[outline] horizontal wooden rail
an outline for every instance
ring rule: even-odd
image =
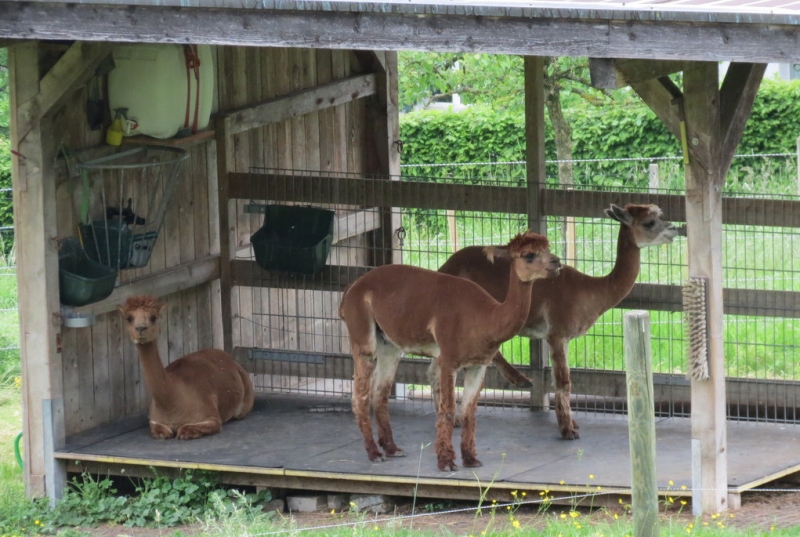
[[[236,359],[250,374],[347,380],[353,379],[353,362],[351,356],[342,354],[324,354],[236,347],[233,352]],[[762,418],[764,412],[773,412],[782,405],[788,405],[787,413],[800,402],[800,382],[741,378],[729,378],[726,382],[730,415],[745,418],[749,408],[752,417],[759,413]],[[626,393],[626,373],[622,371],[589,370],[574,368],[570,371],[573,397],[606,398],[606,403],[623,412]],[[667,404],[678,407],[681,413],[690,411],[690,382],[681,375],[655,373],[653,377],[654,387],[654,401],[662,408]],[[427,372],[429,360],[406,358],[400,362],[395,379],[398,384],[428,385]],[[493,366],[487,370],[484,386],[486,390],[511,390],[515,389],[497,371]],[[531,375],[530,367],[516,366],[525,375]],[[794,411],[800,415],[800,407]],[[604,402],[597,401],[598,407]],[[516,398],[517,403],[523,404]]]
[[[232,262],[233,283],[240,286],[325,291],[342,291],[357,278],[369,270],[365,267],[327,266],[319,273],[309,276],[262,270],[255,261],[243,260],[236,260]],[[723,305],[725,314],[786,318],[800,318],[800,292],[754,290],[726,288],[723,292]],[[682,312],[682,288],[677,285],[666,285],[646,283],[637,283],[631,292],[617,307],[625,309],[642,309],[654,311]]]
[[[390,181],[388,177],[378,179],[360,178],[350,176],[298,175],[274,173],[236,173],[229,173],[231,184],[230,197],[248,200],[263,200],[310,203],[476,211],[527,214],[527,189],[522,187],[470,185],[408,181]],[[685,199],[683,195],[675,194],[642,193],[555,189],[543,190],[542,213],[553,216],[603,217],[603,210],[611,204],[642,203],[654,203],[661,208],[666,219],[676,222],[685,222]],[[756,198],[723,198],[723,224],[770,226],[800,228],[800,201]]]
[[[144,294],[159,296],[164,296],[186,290],[214,280],[219,278],[219,256],[215,255],[201,258],[194,261],[170,268],[135,279],[124,285],[117,287],[108,298],[83,307],[75,308],[77,312],[98,315],[112,311],[129,297]]]

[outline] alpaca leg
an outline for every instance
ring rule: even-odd
[[[149,424],[152,437],[156,439],[170,439],[174,437],[175,433],[170,428],[163,424],[150,420]]]
[[[179,439],[186,440],[198,438],[202,436],[212,435],[218,433],[221,429],[221,419],[218,417],[199,422],[186,424],[178,428],[176,436]]]
[[[493,358],[492,362],[500,374],[514,386],[520,388],[529,388],[533,386],[532,380],[521,373],[504,358],[502,354],[498,351]]]
[[[483,385],[486,370],[486,366],[472,366],[465,369],[464,384],[464,388],[462,397],[461,410],[462,427],[461,436],[461,445],[462,459],[464,467],[472,468],[482,466],[482,463],[477,458],[475,438],[477,400]]]
[[[551,348],[551,359],[553,370],[553,378],[555,390],[555,413],[562,438],[571,440],[579,438],[578,425],[573,419],[570,404],[571,385],[570,374],[566,353],[566,348],[568,344],[568,340],[552,338],[548,338],[548,343]]]
[[[427,371],[427,376],[428,382],[431,387],[432,395],[434,403],[434,407],[438,413],[441,393],[440,384],[440,370],[437,362],[434,358],[431,362]],[[461,409],[457,409],[455,418],[454,419],[454,427],[461,427],[460,418]],[[453,389],[455,389],[456,374],[453,377]]]
[[[354,379],[352,391],[352,408],[359,428],[363,437],[365,449],[370,461],[377,462],[386,460],[374,440],[371,424],[371,379],[377,364],[373,356],[367,357],[361,356],[354,348]]]
[[[455,453],[452,443],[452,439],[456,409],[454,388],[455,372],[451,367],[439,367],[440,395],[437,416],[437,435],[435,445],[439,471],[454,471],[458,468],[455,462]]]
[[[371,390],[372,401],[378,433],[378,442],[387,457],[403,457],[407,454],[395,444],[389,416],[388,403],[394,382],[397,367],[402,357],[402,352],[392,345],[379,343],[377,349],[377,365],[373,375]]]

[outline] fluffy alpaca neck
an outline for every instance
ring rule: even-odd
[[[502,303],[498,304],[494,312],[487,314],[487,320],[492,321],[495,326],[493,334],[500,341],[505,341],[518,334],[524,325],[529,312],[532,295],[531,287],[534,281],[524,282],[519,279],[512,262],[509,269],[509,283],[505,299]]]
[[[616,305],[630,293],[638,276],[640,268],[640,249],[636,244],[631,229],[627,226],[621,225],[618,237],[616,262],[611,272],[603,278],[606,288],[604,293],[606,301],[606,310]]]
[[[147,387],[152,397],[158,404],[162,406],[168,403],[171,391],[169,383],[168,375],[161,361],[156,341],[146,343],[137,344],[138,353],[144,374]]]

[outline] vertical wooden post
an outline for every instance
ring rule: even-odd
[[[651,163],[649,166],[649,191],[654,194],[659,188],[660,184],[659,175],[659,165],[656,163]]]
[[[800,196],[800,136],[797,137],[796,144],[796,152],[797,174],[797,192]]]
[[[624,314],[624,338],[630,450],[632,485],[632,501],[634,529],[634,537],[649,537],[658,536],[658,504],[656,462],[656,443],[649,313],[642,311],[632,311]]]
[[[21,117],[23,107],[38,95],[39,89],[39,48],[35,41],[14,46],[9,49],[11,136],[12,147],[17,153],[12,158],[13,196],[17,250],[17,271],[20,326],[20,348],[23,385],[23,412],[25,475],[26,493],[31,496],[49,496],[52,504],[62,493],[66,478],[65,465],[53,457],[53,451],[64,444],[63,388],[61,355],[58,348],[60,336],[60,318],[55,171],[56,145],[51,139],[51,130],[47,118],[29,116]],[[26,125],[25,132],[21,132],[22,125]]]
[[[455,211],[447,209],[446,212],[446,216],[448,227],[449,236],[452,253],[458,252],[459,248],[458,232]]]
[[[229,353],[233,353],[232,334],[232,260],[231,237],[234,227],[231,221],[229,205],[230,198],[229,191],[229,172],[235,161],[233,137],[229,133],[229,117],[221,116],[215,120],[215,130],[217,166],[216,183],[216,195],[212,195],[211,200],[216,196],[218,210],[218,235],[212,241],[212,246],[218,246],[219,252],[211,252],[220,254],[220,272],[219,285],[213,285],[212,289],[218,292],[219,307],[211,307],[220,317],[214,320],[214,325],[220,327],[222,339],[221,344],[222,349]]]
[[[384,176],[389,176],[393,180],[399,180],[401,159],[400,148],[397,63],[397,53],[393,51],[377,51],[372,53],[371,61],[362,55],[365,61],[372,64],[372,68],[376,73],[376,95],[369,100],[367,123],[373,126],[372,136],[375,146],[373,153],[373,160],[368,161],[370,168],[366,171]],[[399,208],[387,207],[382,212],[381,230],[376,232],[383,236],[376,238],[374,264],[402,263],[398,237],[395,232],[401,225],[401,212]]]
[[[692,462],[693,481],[692,502],[694,514],[717,513],[727,508],[727,455],[725,375],[723,345],[722,214],[722,185],[724,180],[720,168],[720,100],[718,67],[716,62],[698,62],[684,71],[684,101],[688,145],[693,148],[690,162],[686,169],[686,216],[688,247],[688,277],[707,278],[708,305],[707,322],[709,380],[691,382]]]
[[[528,200],[528,226],[530,230],[546,236],[547,230],[546,216],[542,212],[544,191],[546,182],[545,163],[545,122],[544,113],[545,107],[544,84],[544,57],[524,56],[525,82],[526,164]],[[548,357],[547,344],[541,340],[529,340],[532,387],[531,392],[531,405],[533,409],[546,408],[547,385],[545,373]]]

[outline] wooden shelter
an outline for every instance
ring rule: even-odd
[[[147,407],[147,395],[134,349],[124,336],[114,308],[128,296],[145,293],[163,296],[171,305],[161,356],[172,360],[192,350],[212,346],[235,352],[242,347],[232,327],[244,305],[232,296],[233,287],[255,285],[253,262],[236,259],[250,232],[242,207],[252,199],[331,204],[337,209],[337,243],[369,245],[367,256],[338,253],[338,290],[360,273],[358,268],[392,262],[397,244],[395,207],[407,206],[413,191],[435,208],[480,209],[487,201],[527,213],[532,227],[540,226],[546,207],[588,211],[589,202],[579,192],[564,195],[560,205],[544,193],[544,130],[542,74],[544,56],[589,56],[595,84],[605,87],[631,86],[675,135],[687,143],[686,203],[663,200],[671,219],[688,223],[689,276],[707,279],[710,381],[692,381],[691,463],[695,505],[710,513],[728,508],[728,456],[722,338],[721,227],[724,219],[750,214],[745,203],[722,210],[721,187],[768,62],[800,62],[800,3],[794,0],[665,2],[408,1],[368,2],[273,0],[252,3],[224,0],[59,1],[0,2],[0,45],[9,47],[14,185],[25,422],[25,471],[28,494],[59,497],[71,461],[97,462],[112,470],[132,461],[65,450],[68,438],[85,440],[96,427],[138,418]],[[92,330],[64,328],[60,319],[58,242],[76,228],[72,181],[59,151],[102,145],[105,130],[90,130],[85,117],[88,84],[117,45],[132,43],[208,44],[214,48],[215,70],[214,128],[170,143],[190,152],[179,188],[166,216],[163,234],[147,267],[120,272],[120,284],[108,298],[78,309],[97,316]],[[528,189],[486,192],[477,187],[409,186],[401,181],[368,182],[365,177],[399,178],[397,50],[456,51],[525,55],[526,67]],[[283,473],[282,486],[332,487],[322,474]],[[259,284],[283,289],[298,283],[259,275]],[[253,175],[254,167],[313,171],[316,175],[271,172]],[[382,207],[375,218],[353,218],[360,207]],[[677,88],[666,75],[683,71],[683,88]],[[327,478],[352,483],[365,481],[329,472]],[[719,76],[718,61],[732,61],[722,82]],[[167,466],[177,465],[164,453],[152,456]],[[431,493],[446,493],[442,483],[430,481]],[[544,384],[534,387],[533,400],[541,400]],[[239,465],[228,469],[239,476],[248,473]],[[770,213],[753,216],[768,221]]]

